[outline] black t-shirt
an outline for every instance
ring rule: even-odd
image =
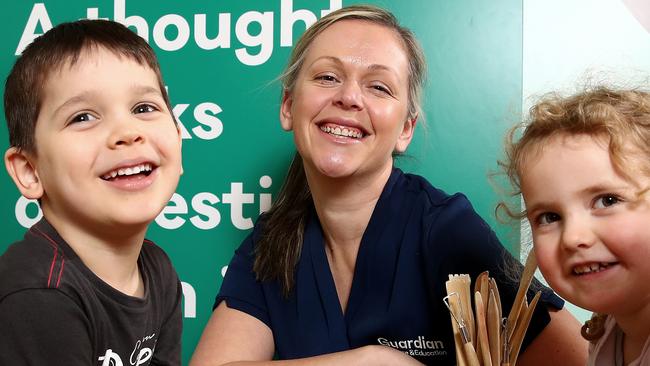
[[[0,258],[0,365],[180,365],[181,333],[182,326],[181,303],[182,289],[176,273],[167,255],[155,244],[145,240],[137,262],[146,288],[144,298],[131,297],[111,287],[86,267],[72,249],[44,218],[26,233],[23,240],[12,245]]]
[[[446,293],[445,284],[449,274],[468,274],[474,279],[484,270],[497,280],[505,314],[509,313],[519,284],[506,278],[503,267],[507,252],[489,227],[472,208],[465,196],[458,194],[450,196],[434,188],[424,178],[394,169],[377,203],[360,244],[346,311],[342,311],[326,255],[322,229],[314,209],[305,230],[302,250],[295,274],[295,287],[288,297],[284,296],[279,281],[257,281],[253,271],[254,251],[264,220],[260,218],[253,232],[234,254],[214,306],[225,300],[228,307],[240,310],[262,321],[272,330],[277,354],[280,359],[295,359],[346,350],[372,344],[390,346],[406,353],[429,365],[456,365],[451,318],[442,300]],[[562,308],[564,302],[546,288],[531,321],[523,348],[551,321],[546,307]]]

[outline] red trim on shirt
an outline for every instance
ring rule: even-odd
[[[54,240],[48,235],[36,227],[32,227],[33,230],[46,239],[53,248],[54,252],[49,272],[47,286],[50,287],[55,264],[58,256],[59,247],[55,240]],[[61,266],[56,283],[56,288],[60,287],[59,286],[62,275],[65,259],[62,253]]]

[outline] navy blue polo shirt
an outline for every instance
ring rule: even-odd
[[[235,252],[214,306],[225,300],[228,307],[242,311],[262,321],[272,330],[277,356],[281,359],[294,359],[341,351],[368,345],[384,345],[398,349],[429,365],[455,365],[455,355],[450,316],[442,300],[446,295],[445,284],[449,274],[470,274],[473,280],[486,269],[497,280],[505,315],[509,312],[519,284],[505,277],[503,267],[508,253],[499,242],[494,233],[473,209],[463,194],[448,195],[433,187],[423,177],[403,173],[395,167],[376,205],[360,245],[346,312],[342,312],[326,254],[322,230],[316,212],[312,209],[306,230],[300,259],[296,269],[295,286],[288,297],[284,296],[279,281],[257,281],[253,272],[254,248],[263,220],[258,221],[252,233]],[[563,307],[562,300],[546,289],[532,319],[523,348],[551,321],[546,306]]]

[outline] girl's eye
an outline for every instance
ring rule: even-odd
[[[547,225],[560,220],[560,216],[558,214],[551,212],[546,212],[541,214],[537,217],[536,222],[539,225]]]
[[[133,110],[134,115],[135,114],[144,113],[150,113],[158,110],[157,108],[149,104],[139,104],[141,105],[137,105]]]
[[[91,114],[86,112],[82,113],[80,113],[74,116],[70,121],[70,123],[88,122],[89,121],[97,120],[97,118]]]
[[[613,195],[604,195],[599,197],[595,200],[594,207],[598,209],[603,208],[609,207],[616,204],[620,202],[619,198]]]

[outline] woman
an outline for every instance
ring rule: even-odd
[[[275,356],[289,364],[398,365],[426,364],[452,365],[455,359],[450,317],[442,301],[445,282],[449,273],[470,273],[473,277],[485,270],[500,279],[500,264],[507,253],[462,195],[448,196],[418,176],[408,175],[393,167],[393,153],[403,153],[411,141],[420,111],[419,99],[426,69],[422,52],[411,32],[399,26],[392,14],[372,6],[352,6],[333,12],[310,27],[297,43],[283,77],[284,89],[280,113],[282,128],[293,133],[297,151],[285,183],[272,209],[259,220],[253,232],[236,251],[215,304],[215,309],[192,359],[192,365],[220,365],[241,360],[263,365]],[[536,337],[519,360],[526,365],[583,365],[587,346],[579,340],[579,324],[564,310],[560,299],[548,292],[529,329]],[[501,282],[501,291],[506,304],[512,304],[516,284]]]

